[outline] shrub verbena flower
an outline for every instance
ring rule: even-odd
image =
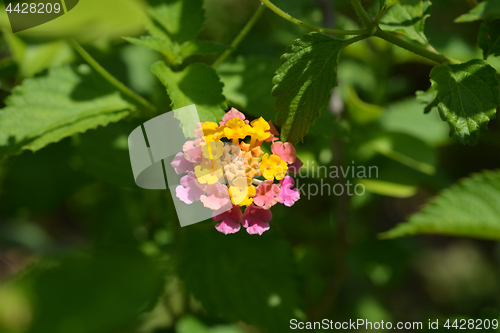
[[[296,156],[295,149],[291,143],[278,141],[277,132],[273,124],[261,117],[251,122],[245,119],[245,115],[233,107],[224,116],[219,124],[212,122],[197,123],[195,133],[196,139],[186,142],[183,146],[183,152],[179,152],[174,158],[171,164],[177,174],[186,174],[181,179],[181,183],[176,189],[176,196],[187,205],[199,200],[207,208],[213,210],[212,217],[216,223],[215,228],[226,235],[238,232],[242,225],[249,234],[261,234],[270,228],[269,222],[272,218],[271,208],[279,202],[290,208],[300,197],[298,189],[293,189],[294,179],[286,173],[296,173],[302,164]],[[263,142],[270,143],[272,154],[266,153],[261,149]]]

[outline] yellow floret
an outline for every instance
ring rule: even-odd
[[[288,168],[286,162],[282,161],[279,156],[275,155],[270,155],[266,153],[263,157],[260,165],[260,169],[262,174],[266,179],[271,180],[280,180],[284,178],[286,174]]]
[[[248,125],[242,120],[238,118],[234,118],[227,121],[224,130],[224,134],[228,139],[235,140],[242,139],[249,135],[250,135],[251,127]]]
[[[252,127],[251,132],[252,138],[254,138],[260,141],[263,141],[269,138],[270,134],[269,129],[270,131],[270,126],[268,122],[264,120],[265,119],[261,117],[251,122]]]

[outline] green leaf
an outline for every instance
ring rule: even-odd
[[[20,72],[23,77],[31,77],[47,68],[72,62],[74,57],[72,48],[67,41],[63,40],[51,41],[43,43],[38,42],[38,43],[29,42],[21,38],[16,34],[11,33],[4,31],[4,37],[12,53],[15,60],[19,67]]]
[[[408,222],[400,224],[390,231],[380,234],[381,238],[393,238],[421,234],[436,234],[471,237],[496,240],[500,240],[500,171],[487,171],[462,180],[458,183],[443,191],[435,198],[420,212],[410,217]]]
[[[67,140],[50,145],[35,153],[27,152],[11,160],[9,167],[5,172],[2,186],[3,192],[9,194],[2,199],[3,211],[7,214],[14,214],[17,210],[21,209],[32,214],[46,213],[54,210],[89,181],[87,176],[69,166],[75,151],[71,148],[71,142]],[[19,237],[26,239],[25,245],[29,244],[32,240],[28,233],[18,233]],[[35,183],[44,191],[25,191]],[[1,234],[2,242],[10,235],[2,228]],[[35,245],[30,246],[31,250],[40,246],[34,237]],[[32,169],[36,165],[36,172]]]
[[[361,152],[368,156],[372,152],[381,154],[393,160],[423,173],[431,175],[435,173],[436,158],[434,150],[421,140],[404,133],[384,133],[365,144],[360,149]]]
[[[361,179],[357,182],[363,185],[366,191],[382,195],[400,198],[407,198],[412,196],[416,194],[417,190],[416,186],[409,185],[405,184],[400,184],[395,182],[385,181],[378,179]]]
[[[6,107],[0,110],[0,156],[19,153],[27,149],[34,151],[38,150],[51,143],[56,142],[68,136],[117,121],[129,115],[131,110],[135,110],[135,106],[122,97],[118,91],[87,65],[82,65],[76,69],[69,66],[57,67],[49,71],[47,75],[24,80],[22,84],[14,89],[12,95],[6,99]]]
[[[400,33],[413,40],[425,45],[427,45],[428,41],[424,33],[425,20],[430,16],[431,6],[431,2],[426,0],[425,1],[417,0],[403,0],[389,8],[381,20],[380,25],[381,28],[386,31],[390,31]]]
[[[166,87],[173,104],[173,110],[190,105],[195,104],[200,118],[199,121],[211,121],[215,122],[220,120],[224,114],[226,108],[225,99],[222,93],[223,85],[214,69],[206,64],[198,63],[194,63],[188,66],[179,72],[174,72],[161,61],[152,64],[152,71]],[[180,119],[186,135],[190,136],[189,133],[193,133],[196,122],[193,122],[194,119]]]
[[[99,128],[95,130],[90,130],[85,133],[80,135],[74,140],[73,145],[82,163],[80,170],[85,172],[94,178],[122,187],[127,187],[132,188],[136,186],[132,177],[130,177],[130,157],[128,147],[128,136],[140,123],[119,122],[110,124],[104,128]]]
[[[499,82],[496,76],[496,71],[489,65],[483,61],[475,59],[463,64],[453,65],[440,65],[433,68],[430,74],[431,83],[437,91],[438,109],[443,120],[448,122],[450,126],[450,135],[456,135],[460,143],[464,144],[475,145],[478,141],[480,129],[487,130],[487,125],[490,119],[495,118],[496,108],[500,103],[500,95]]]
[[[191,56],[196,55],[200,55],[215,54],[220,53],[230,48],[229,46],[222,44],[212,42],[208,41],[193,40],[189,41],[183,43],[180,47],[178,57],[181,59],[180,64],[185,59]]]
[[[360,99],[355,90],[352,86],[348,86],[347,89],[345,101],[349,111],[349,114],[356,123],[362,124],[366,124],[375,120],[380,117],[383,113],[383,108],[378,105],[367,103]]]
[[[118,41],[123,36],[137,36],[143,31],[145,10],[144,1],[114,0],[87,0],[78,2],[78,6],[73,10],[51,21],[29,29],[16,33],[16,36],[27,40],[36,41],[61,41],[70,38],[74,38],[81,44],[107,45],[109,41]],[[10,31],[10,24],[4,4],[7,1],[0,1],[0,26]],[[46,4],[49,1],[38,1]]]
[[[167,58],[169,63],[177,66],[182,64],[184,60],[193,55],[199,55],[216,54],[229,49],[229,46],[208,41],[202,41],[196,39],[204,22],[204,12],[201,0],[175,0],[169,1],[155,0],[153,5],[149,8],[149,12],[154,21],[149,19],[146,23],[146,28],[152,36],[143,36],[139,38],[124,38],[131,43],[143,46],[160,52]]]
[[[356,181],[365,186],[366,191],[380,195],[403,198],[412,196],[416,194],[418,190],[418,184],[425,180],[429,179],[428,175],[386,156],[382,154],[378,154],[363,163],[366,166],[378,166],[369,172],[368,178],[361,178]],[[424,155],[432,152],[428,148],[424,148],[428,153],[420,153],[414,154],[407,149],[405,151],[398,147],[400,153],[406,154],[410,157],[414,157],[420,154]],[[411,149],[411,146],[406,147]]]
[[[279,64],[277,59],[259,56],[241,56],[232,61],[226,61],[222,63],[217,67],[217,71],[224,85],[223,91],[228,101],[242,110],[255,116],[261,116],[268,120],[274,119],[276,112],[273,107],[274,103],[274,99],[269,93],[273,86],[269,78],[273,76],[276,68]]]
[[[175,65],[181,65],[186,58],[195,55],[203,55],[220,53],[229,48],[229,46],[208,41],[193,40],[185,42],[181,45],[171,42],[168,38],[160,36],[142,36],[138,38],[124,37],[124,39],[133,44],[139,45],[159,52],[166,56],[169,61]]]
[[[124,39],[133,44],[141,46],[163,53],[167,57],[174,52],[173,48],[173,44],[166,37],[158,36],[142,36],[138,38],[128,37],[124,37]]]
[[[170,0],[166,1],[162,0],[154,0],[149,10],[150,15],[162,26],[171,41],[179,44],[196,39],[204,23],[205,17],[202,0]]]
[[[445,144],[449,141],[448,128],[442,121],[437,112],[426,115],[422,115],[422,105],[414,98],[408,98],[389,104],[386,108],[383,114],[378,121],[384,131],[405,133],[421,140],[431,147]]]
[[[379,0],[379,10],[383,10],[387,9],[392,6],[399,2],[401,0]]]
[[[119,55],[125,66],[125,70],[126,76],[123,80],[132,90],[146,97],[155,99],[154,93],[158,91],[159,83],[155,75],[151,71],[151,64],[161,59],[161,55],[149,49],[135,45],[127,45],[122,48]],[[107,68],[111,69],[111,66],[106,64]],[[154,102],[159,103],[155,100]]]
[[[478,43],[483,51],[483,56],[485,60],[491,55],[496,56],[500,56],[500,20],[496,20],[492,21],[487,21],[482,23],[478,35]]]
[[[421,103],[426,105],[424,109],[424,113],[428,113],[435,107],[437,107],[438,103],[437,96],[437,92],[432,85],[427,91],[417,91],[416,94],[416,99]]]
[[[178,333],[244,333],[241,327],[235,324],[231,325],[219,325],[208,327],[202,322],[198,318],[188,315],[183,317],[178,320],[175,326],[176,328],[175,332]]]
[[[297,317],[294,313],[298,306],[299,301],[294,273],[294,261],[290,247],[286,242],[271,231],[259,237],[248,234],[243,230],[229,237],[217,232],[212,226],[192,227],[186,230],[182,238],[181,255],[181,260],[179,268],[181,278],[184,282],[187,290],[193,293],[194,297],[200,301],[207,312],[220,316],[229,321],[241,321],[259,326],[272,332],[283,332],[288,330],[290,319]]]
[[[487,0],[481,2],[467,13],[462,15],[455,20],[456,23],[471,22],[481,20],[487,20],[500,19],[500,0]]]
[[[274,86],[270,95],[276,97],[275,108],[279,111],[276,118],[276,124],[281,126],[281,139],[294,144],[301,140],[320,113],[321,108],[329,102],[331,91],[337,84],[337,69],[338,59],[345,42],[335,39],[323,34],[313,32],[295,41],[287,52],[281,58],[283,62],[276,72],[276,76],[273,79]]]

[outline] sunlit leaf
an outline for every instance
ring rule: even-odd
[[[197,38],[205,19],[202,0],[190,0],[184,1],[178,0],[168,1],[154,0],[149,8],[149,12],[152,18],[146,22],[146,27],[151,35],[138,38],[125,37],[125,39],[131,43],[139,45],[161,52],[168,60],[168,62],[174,65],[181,65],[186,58],[195,55],[199,55],[216,54],[228,49],[229,46],[208,41],[202,41]]]
[[[50,143],[58,141],[65,137],[117,121],[127,116],[135,107],[122,96],[120,92],[85,64],[76,69],[69,66],[57,67],[49,71],[47,75],[24,80],[22,84],[14,89],[12,94],[6,101],[7,106],[0,111],[0,155],[16,154],[26,149],[34,151],[42,148]]]
[[[194,55],[198,55],[215,54],[220,53],[230,48],[229,46],[222,44],[206,41],[194,40],[192,41],[188,41],[183,43],[180,47],[179,53],[179,57],[183,60],[188,57]]]
[[[49,68],[53,66],[72,62],[74,57],[72,47],[64,40],[51,41],[44,43],[31,43],[21,38],[16,34],[4,32],[4,37],[20,70],[21,75],[25,77],[31,77],[45,69]]]
[[[431,6],[431,1],[411,0],[402,0],[387,10],[387,11],[380,21],[380,27],[386,31],[391,31],[403,34],[407,37],[422,44],[428,44],[428,40],[424,33],[425,20],[430,16]]]
[[[175,65],[180,65],[187,58],[194,55],[203,55],[220,53],[229,48],[227,45],[206,41],[194,40],[185,42],[181,45],[172,42],[167,38],[159,36],[142,36],[139,38],[124,37],[124,39],[133,44],[139,45],[159,52],[166,56],[169,61]]]
[[[20,37],[33,40],[34,38],[39,42],[62,40],[69,38],[74,38],[82,44],[89,43],[96,43],[100,45],[104,45],[112,40],[119,40],[123,36],[135,36],[141,33],[143,29],[143,19],[145,12],[144,1],[126,0],[86,0],[84,1],[79,1],[77,6],[72,10],[54,20],[48,22],[15,34]],[[0,2],[0,25],[4,28],[10,30],[8,17],[7,17],[4,4],[6,1]],[[39,1],[43,3],[47,3],[47,1]]]
[[[205,21],[205,16],[202,0],[171,0],[167,1],[157,0],[152,0],[149,10],[150,15],[158,22],[167,34],[170,40],[176,43],[181,44],[187,41],[196,39]]]
[[[281,57],[283,62],[276,72],[276,76],[273,79],[274,86],[270,95],[276,97],[275,107],[278,111],[276,123],[282,126],[281,137],[283,141],[295,143],[301,140],[320,113],[321,108],[329,102],[331,91],[337,83],[337,64],[341,49],[346,45],[344,41],[338,40],[323,34],[313,32],[294,41],[288,52]]]
[[[162,53],[167,56],[174,53],[173,47],[174,47],[172,43],[167,38],[160,36],[151,36],[142,36],[138,38],[128,37],[124,37],[124,39],[133,44],[142,46]]]
[[[200,63],[194,63],[188,66],[179,72],[175,72],[165,65],[165,63],[160,61],[152,65],[152,71],[161,81],[166,87],[168,93],[173,103],[173,110],[190,105],[195,104],[201,121],[219,121],[222,117],[226,108],[225,99],[222,93],[223,84],[221,83],[217,74],[213,68],[207,65]],[[193,133],[195,123],[191,122],[185,122],[181,121],[186,134]]]
[[[384,10],[394,5],[400,1],[401,0],[379,0],[379,10]]]

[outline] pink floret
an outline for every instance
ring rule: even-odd
[[[219,122],[220,127],[221,126],[225,125],[227,121],[231,119],[238,118],[245,121],[246,124],[249,124],[249,121],[244,119],[246,118],[245,115],[236,109],[235,108],[231,108],[223,117],[221,122]]]
[[[280,203],[283,203],[285,206],[290,207],[297,201],[300,199],[300,192],[296,189],[292,189],[295,183],[293,178],[287,175],[282,181],[281,186],[281,191],[280,195],[281,199]]]
[[[215,221],[222,221],[214,226],[218,231],[225,234],[225,235],[235,233],[239,231],[241,227],[242,219],[242,213],[238,206],[233,206],[231,209],[221,214],[214,216],[213,219]]]
[[[281,190],[279,184],[273,184],[273,180],[265,180],[257,186],[256,191],[256,195],[254,198],[254,204],[267,210],[269,209],[281,200],[280,194]]]
[[[202,160],[202,154],[201,145],[202,139],[197,139],[193,141],[187,141],[183,146],[183,150],[185,159],[190,162],[195,163],[200,163]]]
[[[297,174],[299,173],[301,168],[303,164],[303,162],[297,157],[295,160],[295,162],[289,165],[288,164],[288,168],[287,172],[291,174]]]
[[[186,173],[190,171],[194,171],[194,165],[190,162],[186,160],[183,153],[179,151],[175,156],[171,163],[172,166],[177,174],[181,174]]]
[[[180,181],[181,185],[176,187],[176,195],[179,199],[187,204],[191,204],[196,201],[200,200],[201,195],[205,193],[204,189],[202,189],[202,185],[198,182],[197,178],[194,172],[189,172],[188,174],[182,177]]]
[[[206,195],[201,196],[200,200],[204,205],[205,207],[215,211],[221,210],[219,209],[223,208],[228,208],[231,206],[227,206],[230,201],[230,197],[228,191],[227,186],[223,185],[219,183],[214,183],[216,184],[205,186]]]
[[[288,164],[292,164],[295,162],[296,158],[296,151],[294,147],[291,143],[287,142],[284,143],[279,141],[275,141],[271,146],[271,149],[273,153],[273,154],[277,155]]]
[[[252,205],[247,206],[243,215],[243,225],[246,229],[249,234],[258,234],[260,235],[270,228],[268,223],[272,218],[272,212],[256,206],[252,204]]]

